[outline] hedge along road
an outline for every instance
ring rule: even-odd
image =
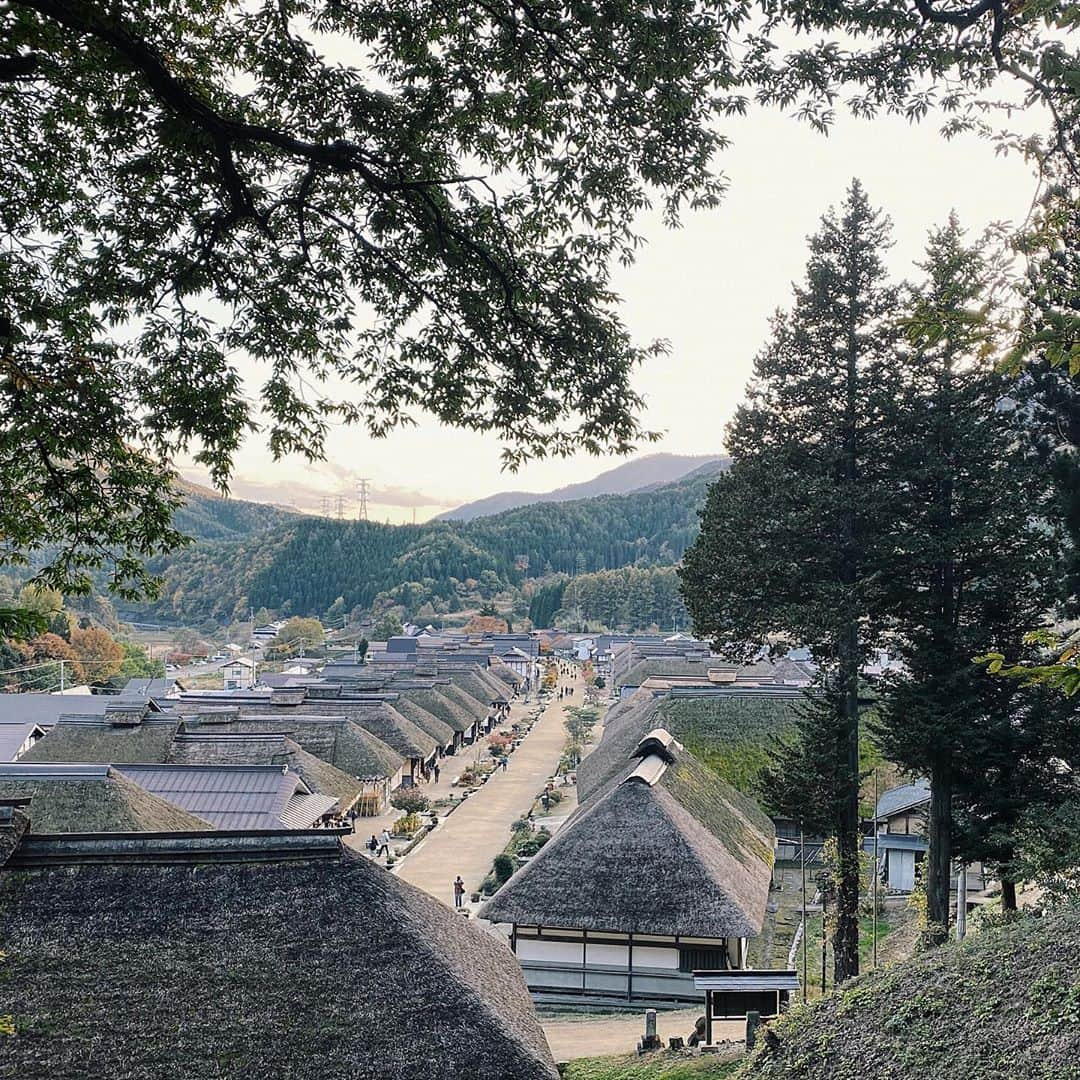
[[[499,770],[394,867],[398,876],[452,906],[454,877],[460,874],[467,888],[466,901],[478,887],[509,839],[511,824],[528,813],[536,796],[555,772],[565,745],[564,708],[583,704],[583,680],[575,668],[572,695],[562,699],[553,697],[539,719],[510,757],[507,770]],[[515,702],[511,721],[527,714],[528,707]],[[444,773],[455,769],[455,758],[443,761]],[[463,769],[469,759],[459,754]],[[559,685],[569,684],[565,676]]]

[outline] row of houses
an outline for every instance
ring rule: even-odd
[[[187,793],[180,804],[200,814],[216,798],[266,799],[269,770],[285,771],[283,783],[295,783],[297,798],[281,823],[300,827],[352,811],[381,814],[394,790],[427,783],[437,760],[473,743],[505,716],[520,681],[506,668],[467,664],[418,676],[414,664],[382,669],[374,678],[347,672],[287,677],[283,685],[228,691],[184,691],[166,681],[138,682],[119,696],[87,696],[74,700],[52,695],[0,695],[0,748],[11,744],[10,759],[23,768],[8,770],[10,783],[28,784],[32,765],[95,764],[115,767],[161,766],[160,770],[140,769],[137,779],[150,791],[175,801],[180,787]],[[64,776],[38,770],[41,785],[58,785]],[[197,809],[192,801],[198,790],[204,793]],[[302,795],[305,814],[296,812]]]

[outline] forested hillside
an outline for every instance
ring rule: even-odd
[[[205,538],[153,566],[165,578],[161,599],[149,608],[154,614],[191,623],[244,617],[252,606],[296,614],[321,614],[341,597],[346,610],[371,607],[377,601],[402,605],[410,615],[429,602],[457,611],[466,592],[488,600],[501,590],[550,575],[580,575],[621,567],[671,566],[678,561],[697,532],[697,513],[715,469],[706,467],[671,485],[644,492],[525,507],[468,522],[433,522],[415,526],[391,526],[370,522],[345,522],[293,515],[268,507],[237,511],[231,520],[215,503],[195,498],[187,510],[196,534]],[[655,613],[666,622],[674,611],[674,577],[669,575],[662,586],[639,590],[633,603],[649,611],[632,611],[625,581],[583,581],[570,598],[589,618],[634,619]],[[249,507],[253,504],[222,504],[226,507]]]

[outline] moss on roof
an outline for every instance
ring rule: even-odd
[[[434,738],[440,747],[445,747],[452,744],[454,736],[454,729],[447,723],[425,708],[418,702],[413,699],[400,695],[391,704],[399,713]]]
[[[54,728],[32,746],[19,760],[26,762],[120,763],[160,763],[167,760],[169,748],[178,726],[177,722],[155,720],[131,726],[115,726],[107,722],[78,722],[61,720]]]
[[[0,780],[0,799],[28,797],[32,799],[29,811],[33,831],[40,833],[85,832],[145,832],[206,830],[212,827],[208,822],[144,790],[127,777],[111,769],[107,776],[89,779],[25,778]]]
[[[756,1052],[735,1075],[741,1080],[836,1080],[841,1077],[857,1077],[861,1080],[941,1080],[953,1076],[979,1080],[1076,1080],[1080,1075],[1080,1028],[1076,1020],[1080,995],[1080,909],[1075,906],[1041,918],[1031,915],[969,936],[962,944],[950,943],[855,980],[816,1003],[796,1008],[771,1028],[777,1038]]]
[[[752,791],[771,740],[792,730],[802,698],[794,693],[731,692],[698,697],[680,695],[660,697],[641,691],[609,712],[601,742],[581,764],[578,774],[580,798],[585,799],[616,775],[640,739],[652,728],[664,727],[718,775],[747,794]]]

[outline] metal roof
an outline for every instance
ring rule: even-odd
[[[14,761],[25,743],[36,734],[40,736],[45,734],[44,728],[36,722],[30,721],[24,723],[0,724],[0,762],[10,762]]]
[[[798,990],[800,985],[797,972],[793,970],[705,970],[693,972],[695,988],[701,990],[731,991],[740,992],[745,991]]]
[[[0,779],[60,779],[83,780],[108,777],[110,768],[109,764],[77,763],[35,763],[12,762],[0,764]]]
[[[79,696],[37,693],[0,693],[0,725],[34,722],[46,727],[54,726],[63,715],[91,715],[103,717],[110,704],[115,710],[118,700],[117,696],[103,695],[83,695]]]
[[[242,829],[279,828],[282,824],[281,815],[294,794],[312,794],[299,775],[279,765],[193,765],[125,764],[116,766],[117,770],[148,791],[208,821],[217,828]]]
[[[918,835],[878,833],[878,851],[897,850],[926,851],[929,846],[927,838]],[[863,850],[869,853],[874,853],[874,836],[863,837]]]
[[[886,791],[880,796],[877,806],[877,818],[886,818],[928,802],[930,798],[930,785],[927,779],[918,779],[912,783]]]

